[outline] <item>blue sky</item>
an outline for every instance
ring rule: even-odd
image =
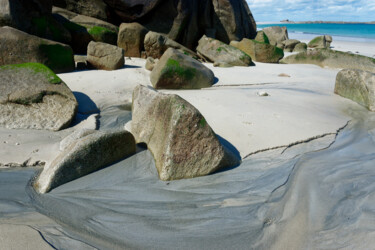
[[[279,21],[284,19],[288,19],[294,21],[308,21],[312,20],[335,21],[375,21],[375,0],[247,0],[254,17],[257,22],[270,21]]]

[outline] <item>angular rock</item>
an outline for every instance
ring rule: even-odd
[[[146,28],[138,23],[122,23],[120,26],[117,42],[117,46],[124,49],[125,53],[125,56],[134,57],[141,57],[141,52],[144,51],[144,40],[146,35],[148,31]]]
[[[287,52],[293,52],[294,49],[296,45],[297,45],[302,42],[298,41],[300,40],[293,39],[289,39],[284,41],[283,40],[284,47],[284,51]]]
[[[10,26],[22,31],[44,38],[64,43],[69,43],[71,39],[70,33],[51,16],[52,4],[50,0],[0,0],[0,26]]]
[[[98,42],[93,42],[93,41],[89,43],[87,53],[87,60],[93,67],[97,69],[110,70],[114,70],[119,69],[123,67],[125,62],[124,55],[124,50],[116,46],[104,43]]]
[[[152,71],[150,77],[151,82],[155,89],[198,89],[212,86],[214,82],[214,75],[212,71],[198,61],[184,54],[179,51],[172,48],[169,48],[160,59]]]
[[[257,41],[244,38],[241,42],[238,43],[237,48],[238,48],[247,54],[250,55],[253,60],[258,62],[271,63],[278,63],[281,58],[283,58],[284,54],[283,50],[277,47],[270,44],[263,43],[257,42]]]
[[[326,41],[326,43],[328,47],[329,48],[332,42],[333,41],[332,36],[329,35],[325,35],[324,37]]]
[[[269,40],[270,44],[276,46],[277,44],[289,39],[288,36],[287,27],[273,26],[272,27],[268,27],[263,29]]]
[[[245,37],[250,38],[254,38],[256,34],[256,25],[253,17],[245,0],[238,0],[236,1],[228,0],[156,0],[152,1],[148,0],[106,0],[105,2],[113,9],[123,22],[137,22],[143,25],[149,30],[164,34],[168,34],[169,38],[193,50],[203,34],[214,37],[228,44],[231,40],[240,40]]]
[[[172,48],[177,49],[184,53],[192,56],[193,57],[198,58],[198,55],[194,52],[180,44],[170,39],[166,36],[159,33],[153,32],[151,31],[146,34],[144,42],[144,46],[146,53],[148,57],[152,57],[156,59],[159,59],[164,53],[168,48]]]
[[[33,186],[38,193],[46,193],[59,186],[84,176],[108,166],[125,158],[135,153],[136,150],[134,137],[128,132],[124,130],[120,131],[98,131],[91,133],[84,133],[77,137],[78,139],[72,141],[70,145],[65,145],[63,150],[55,159],[45,166],[43,170],[34,182]]]
[[[226,44],[218,40],[204,36],[199,40],[197,49],[198,53],[203,56],[207,59],[212,62],[217,62],[226,63],[233,66],[249,66],[253,64],[250,56],[237,48]]]
[[[113,45],[117,45],[118,27],[110,23],[91,17],[83,15],[78,15],[69,20],[76,24],[86,27],[89,34],[90,34],[94,41],[108,43]]]
[[[375,74],[370,72],[359,70],[348,69],[344,69],[337,74],[335,87],[334,92],[339,95],[346,98],[350,99],[365,107],[371,111],[375,111]]]
[[[141,86],[137,86],[133,92],[132,118],[131,129],[137,143],[141,142],[146,143],[148,148],[154,156],[156,167],[158,171],[160,179],[165,181],[197,177],[207,175],[223,168],[238,165],[240,161],[230,153],[222,146],[214,132],[199,111],[189,103],[177,95],[170,95],[159,93],[146,87]]]
[[[259,42],[268,44],[270,43],[268,38],[264,31],[258,31],[256,36],[254,40]]]
[[[0,67],[0,126],[12,129],[36,129],[59,130],[69,126],[76,113],[78,105],[76,100],[73,94],[63,81],[44,65],[37,63],[26,63],[24,64],[5,65]]]
[[[0,65],[15,64],[31,62],[36,62],[44,64],[57,73],[69,72],[74,70],[73,52],[70,46],[56,42],[40,38],[26,33],[10,27],[0,27]]]
[[[151,57],[148,57],[146,61],[145,68],[150,71],[152,71],[154,67],[157,63],[159,60],[160,59],[155,59]]]
[[[109,19],[109,14],[108,16],[109,10],[107,4],[102,0],[52,0],[54,6],[60,7],[70,11],[73,12],[87,16],[93,17],[98,19],[105,20],[105,21]]]
[[[328,49],[315,49],[311,50],[307,50],[306,52],[299,52],[301,53],[291,55],[282,59],[279,63],[294,64],[314,64],[322,67],[339,68],[341,69],[346,68],[356,69],[368,71],[375,73],[375,59],[369,57]]]
[[[296,44],[296,45],[293,50],[293,52],[306,52],[307,50],[307,44],[305,43],[300,43]]]
[[[330,46],[330,42],[327,42],[326,37],[327,36],[320,36],[316,37],[309,42],[308,45],[309,48],[318,48],[322,49],[325,48],[329,48]],[[332,37],[330,39],[332,42]],[[328,35],[327,38],[329,39]]]

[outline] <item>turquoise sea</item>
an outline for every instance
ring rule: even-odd
[[[286,26],[289,33],[304,34],[327,34],[331,35],[350,39],[351,38],[358,39],[371,40],[375,40],[375,24],[346,24],[318,23],[300,24],[278,23],[276,24],[257,24],[257,28],[260,29],[271,26]]]

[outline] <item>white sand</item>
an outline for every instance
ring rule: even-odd
[[[354,190],[362,191],[367,195],[352,201],[364,204],[370,210],[374,202],[366,202],[374,195],[372,183],[365,191],[351,184],[354,169],[369,171],[373,155],[365,151],[374,152],[369,134],[375,135],[374,129],[356,125],[348,128],[333,152],[323,150],[336,140],[336,133],[353,119],[354,123],[367,119],[368,112],[357,104],[333,94],[335,77],[339,69],[325,69],[312,65],[285,65],[256,63],[256,67],[215,68],[208,64],[219,80],[212,88],[186,91],[162,91],[180,95],[200,110],[216,133],[234,146],[245,160],[244,164],[234,170],[194,180],[174,182],[169,186],[155,178],[154,170],[147,169],[153,164],[151,158],[144,152],[117,167],[64,186],[53,194],[39,197],[42,209],[56,214],[56,220],[73,220],[88,231],[82,231],[80,236],[91,242],[110,242],[112,229],[115,238],[114,245],[127,240],[135,244],[128,247],[151,247],[154,238],[156,248],[172,249],[173,245],[158,239],[169,239],[171,234],[177,237],[169,243],[180,244],[181,248],[197,247],[202,241],[193,241],[207,232],[207,248],[223,249],[227,246],[245,248],[245,244],[265,249],[283,247],[287,249],[296,249],[307,246],[311,248],[333,248],[335,238],[345,239],[347,234],[343,228],[335,227],[333,221],[352,230],[355,226],[335,217],[332,213],[346,216],[348,210],[359,213],[360,217],[352,216],[354,222],[362,231],[352,231],[357,238],[352,240],[353,244],[345,242],[339,246],[348,247],[374,243],[365,229],[372,227],[358,217],[368,218],[366,213],[350,204],[340,203]],[[75,93],[79,102],[79,121],[90,114],[100,112],[101,117],[98,125],[100,129],[121,126],[131,118],[124,107],[131,102],[132,89],[139,84],[150,85],[148,71],[144,69],[145,59],[126,59],[126,68],[111,72],[94,70],[68,73],[59,75]],[[2,165],[10,163],[21,164],[28,160],[28,165],[41,161],[49,161],[57,154],[59,141],[77,128],[72,128],[60,132],[13,130],[0,129],[0,161]],[[12,224],[12,219],[4,221],[0,219],[0,231],[7,235],[15,229],[25,233],[29,239],[40,241],[40,248],[45,245],[33,230],[27,227],[32,219],[26,219],[9,228],[3,225]],[[368,55],[375,54],[375,45],[334,40],[332,45],[335,49]],[[40,230],[50,243],[56,241],[56,246],[67,244],[71,236],[54,236],[56,225],[51,224],[52,230],[45,227]],[[8,206],[13,195],[0,192],[0,208]],[[77,125],[93,128],[97,126],[95,118]],[[364,158],[361,164],[349,164],[350,169],[345,163],[357,158]],[[321,154],[313,157],[306,153],[320,150]],[[263,90],[270,95],[264,98],[256,94]],[[158,211],[167,209],[173,218],[169,219],[168,215]],[[363,180],[371,181],[371,175],[364,173]],[[346,158],[341,164],[336,166],[335,159]],[[119,233],[123,231],[134,237],[125,238]],[[103,238],[94,239],[97,232],[103,232]],[[188,208],[198,209],[203,215],[199,218],[196,212]],[[142,235],[150,237],[142,246]],[[258,154],[254,153],[277,147],[277,149]],[[160,200],[171,201],[165,208]],[[129,204],[137,208],[129,213]],[[328,227],[318,218],[326,218]],[[229,237],[231,229],[237,236]],[[282,72],[291,77],[279,77]],[[189,202],[186,207],[177,202]],[[119,209],[108,214],[112,207]],[[324,171],[328,171],[324,177],[319,174]],[[315,237],[319,243],[310,243]],[[14,247],[22,246],[6,242]],[[69,227],[80,227],[72,223]],[[297,147],[287,147],[299,143]],[[86,216],[91,219],[81,221]],[[114,197],[112,202],[107,195]],[[86,233],[94,236],[81,236]],[[33,226],[42,226],[36,222]],[[360,183],[360,178],[353,181]],[[186,210],[187,214],[179,213]],[[173,231],[174,226],[179,230]],[[171,226],[172,232],[167,230]]]

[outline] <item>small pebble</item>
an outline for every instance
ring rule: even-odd
[[[17,142],[17,143],[14,144],[17,145],[17,146],[21,144]]]
[[[277,76],[281,77],[292,77],[290,75],[283,73],[282,73]]]
[[[5,141],[2,143],[6,144],[9,142]]]

